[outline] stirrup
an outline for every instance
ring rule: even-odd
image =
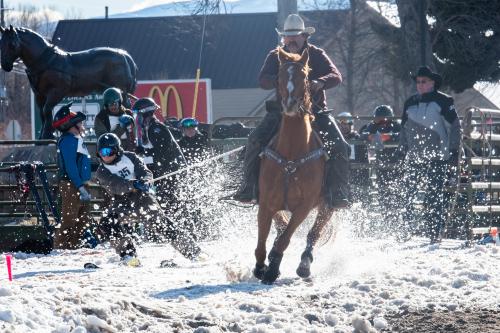
[[[238,201],[242,203],[256,203],[256,201],[253,191],[254,193],[252,186],[248,185],[244,185],[243,189],[237,191],[236,193],[232,195],[232,199],[236,201]]]

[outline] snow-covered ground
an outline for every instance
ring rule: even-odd
[[[426,239],[415,239],[403,244],[376,232],[376,216],[370,211],[346,211],[334,215],[333,221],[339,224],[339,233],[335,240],[322,241],[323,245],[315,250],[311,280],[301,280],[295,273],[312,219],[308,219],[297,231],[282,261],[281,276],[273,286],[263,285],[252,276],[256,238],[256,208],[242,208],[217,200],[225,193],[233,173],[224,164],[207,167],[203,172],[192,172],[184,178],[178,196],[200,205],[204,220],[217,226],[217,235],[200,244],[204,252],[203,260],[189,262],[167,244],[141,244],[138,251],[142,267],[123,267],[114,251],[105,244],[93,249],[70,251],[54,251],[48,256],[16,253],[13,259],[13,281],[9,283],[4,256],[0,256],[0,333],[47,332],[56,333],[119,332],[371,332],[389,329],[394,313],[435,309],[458,316],[470,309],[500,310],[498,294],[500,283],[498,268],[500,246],[484,246],[462,247],[463,241],[445,240],[440,246],[429,246]],[[172,259],[178,267],[160,268],[160,261]],[[101,269],[87,270],[82,267],[89,261],[98,265]],[[355,237],[363,222],[366,237]],[[268,240],[269,250],[275,235],[273,231]]]
[[[462,242],[446,240],[439,246],[428,246],[425,239],[416,239],[401,245],[389,239],[357,239],[352,236],[349,227],[354,221],[348,214],[336,217],[342,226],[336,240],[328,242],[316,250],[312,278],[306,282],[294,274],[304,245],[307,225],[299,229],[283,259],[280,279],[272,286],[262,285],[251,276],[254,263],[253,251],[256,243],[255,210],[229,206],[220,216],[227,216],[220,238],[202,243],[207,258],[197,262],[189,262],[167,245],[142,244],[139,251],[143,266],[137,268],[122,266],[111,249],[103,247],[73,251],[55,251],[46,256],[15,253],[13,261],[14,281],[8,282],[4,255],[0,262],[0,332],[226,332],[352,332],[356,326],[359,333],[388,328],[386,314],[408,309],[440,308],[452,312],[471,308],[498,309],[500,282],[498,267],[500,247],[486,246],[462,247]],[[178,268],[159,268],[159,262],[165,259],[173,259]],[[82,269],[85,262],[94,262],[103,268],[94,270]]]

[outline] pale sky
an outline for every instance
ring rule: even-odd
[[[129,11],[133,11],[152,6],[162,4],[173,2],[179,2],[184,0],[35,0],[30,1],[26,0],[4,0],[4,4],[5,8],[10,8],[17,9],[19,4],[28,5],[33,5],[39,7],[49,6],[53,7],[64,15],[72,10],[81,13],[82,18],[100,17],[104,16],[105,8],[103,7],[108,6],[110,15]]]

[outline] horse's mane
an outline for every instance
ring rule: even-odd
[[[294,53],[290,53],[286,51],[282,48],[277,46],[276,51],[281,58],[286,62],[297,62],[301,59],[302,55]],[[303,69],[307,74],[310,70],[308,63],[305,63]]]
[[[280,52],[280,49],[283,57],[284,55],[285,60],[289,61],[294,62],[298,61],[301,57],[301,55],[293,53],[290,53],[286,51],[282,48],[278,47],[277,50],[277,52]]]
[[[32,30],[28,28],[22,27],[15,27],[16,32],[21,33],[33,35],[43,40],[47,45],[52,47],[53,45],[49,39],[43,36],[37,32]]]

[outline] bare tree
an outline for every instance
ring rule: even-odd
[[[193,14],[197,15],[198,14],[213,14],[226,13],[227,11],[226,5],[224,0],[194,0],[193,3],[194,3]]]

